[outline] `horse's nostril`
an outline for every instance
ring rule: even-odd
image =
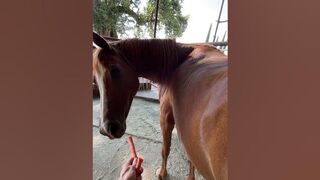
[[[117,132],[119,128],[119,126],[117,124],[113,123],[109,123],[108,125],[108,129],[109,133],[111,133],[113,135],[117,134]]]
[[[101,128],[99,130],[100,134],[105,135],[106,135],[105,131]]]

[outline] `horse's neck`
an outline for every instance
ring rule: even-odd
[[[130,40],[126,40],[119,42],[116,46],[123,54],[129,62],[128,63],[134,68],[138,75],[138,76],[146,78],[158,83],[162,84],[166,82],[170,78],[173,71],[182,63],[187,59],[187,57],[194,48],[188,47],[183,47],[178,44],[173,40],[168,39],[164,40],[154,39],[148,40],[144,40],[132,39]]]

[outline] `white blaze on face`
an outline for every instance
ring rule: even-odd
[[[100,106],[101,110],[100,115],[100,126],[103,122],[104,117],[106,117],[108,110],[107,98],[105,80],[105,74],[106,70],[100,63],[98,59],[98,55],[101,50],[100,48],[97,50],[96,50],[93,56],[94,61],[95,65],[94,71],[96,81],[99,89],[100,97]]]
[[[104,117],[106,117],[108,110],[108,106],[107,102],[108,102],[107,98],[105,85],[104,82],[103,77],[99,77],[98,80],[96,78],[98,84],[100,95],[100,105],[101,111],[100,116],[101,114],[100,120],[100,124],[102,124]]]

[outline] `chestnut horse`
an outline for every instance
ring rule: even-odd
[[[194,179],[194,166],[205,179],[220,180],[228,180],[227,151],[228,110],[227,105],[227,72],[228,66],[227,57],[213,46],[201,44],[181,44],[169,39],[162,40],[156,39],[145,40],[131,39],[108,43],[101,37],[93,32],[93,41],[99,47],[93,55],[93,70],[100,92],[101,116],[100,133],[107,136],[111,139],[120,137],[124,134],[126,127],[125,121],[127,116],[134,96],[138,88],[138,77],[143,77],[156,82],[160,85],[160,121],[163,138],[162,151],[162,166],[157,172],[159,179],[165,179],[167,172],[166,167],[168,155],[170,151],[172,131],[175,125],[178,135],[190,161],[190,168],[189,179]]]

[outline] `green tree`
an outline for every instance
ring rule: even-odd
[[[141,12],[140,8],[141,0],[94,0],[93,5],[93,29],[97,32],[102,35],[114,37],[118,37],[118,35],[126,35],[126,31],[130,30],[134,31],[134,35],[137,37],[141,37],[145,32],[151,36],[153,35],[156,9],[156,0],[148,0],[146,5]],[[185,30],[187,26],[188,16],[182,15],[181,10],[181,5],[184,0],[160,0],[159,6],[158,23],[157,30],[164,30],[167,37],[180,37]]]

